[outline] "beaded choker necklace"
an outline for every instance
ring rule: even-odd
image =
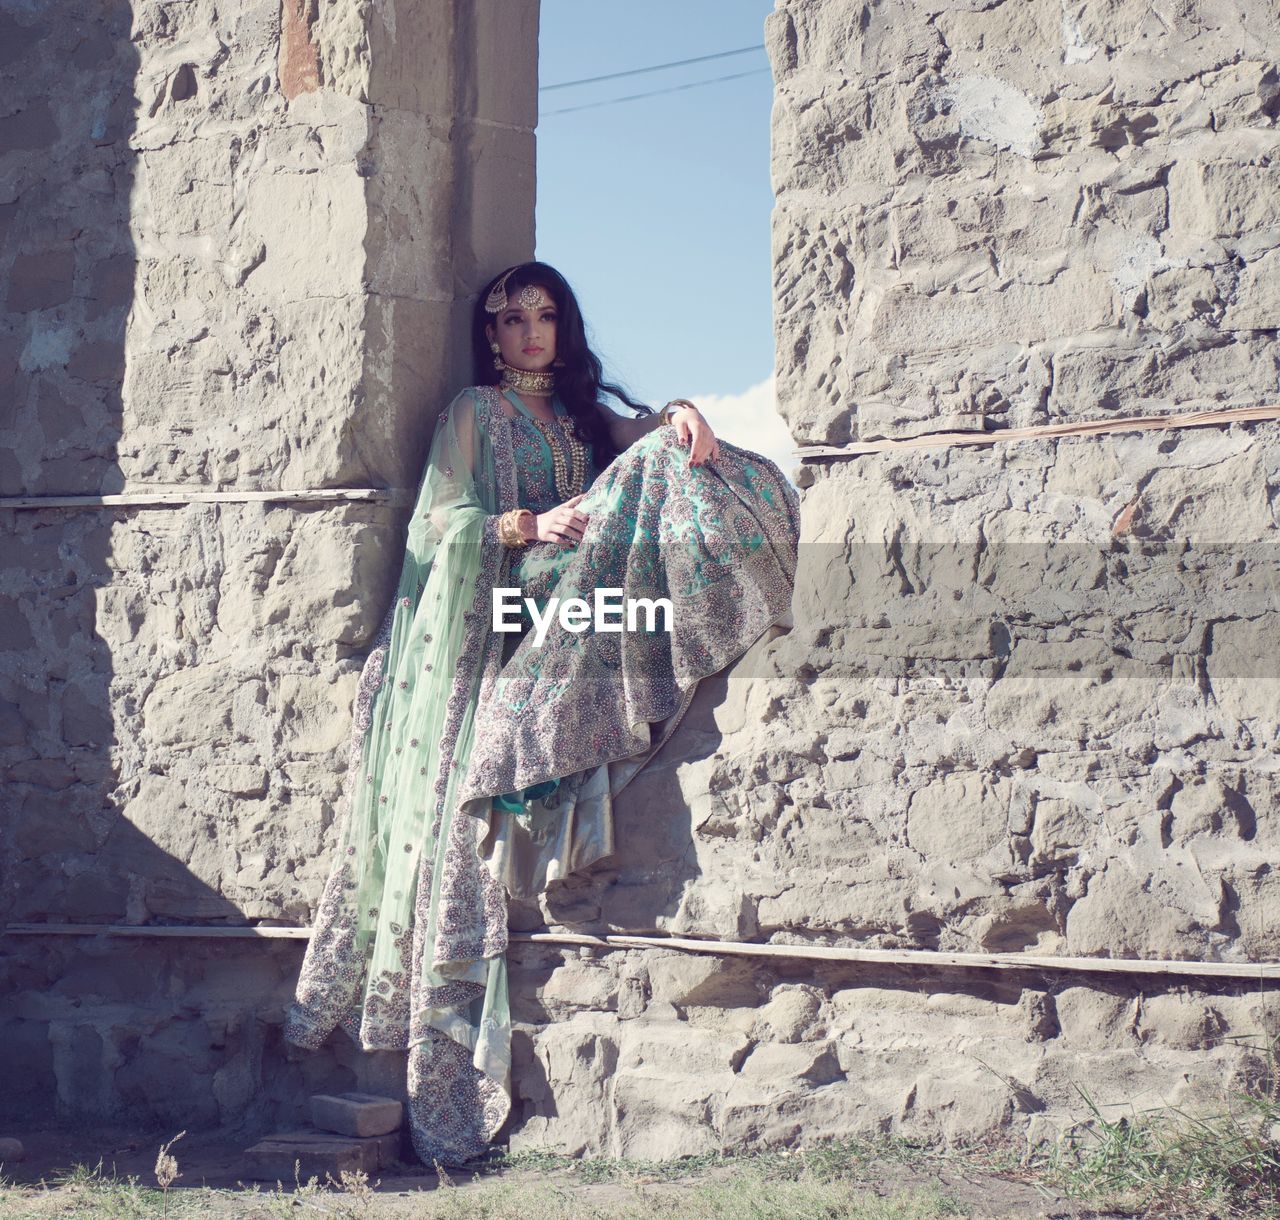
[[[554,391],[555,374],[551,372],[541,372],[522,370],[509,365],[504,361],[500,361],[501,375],[500,388],[538,395],[550,394]]]

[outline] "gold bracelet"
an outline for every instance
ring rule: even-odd
[[[669,402],[664,406],[659,414],[659,421],[661,425],[669,425],[673,423],[672,417],[677,410],[688,408],[700,414],[695,405],[685,400],[677,399]]]
[[[502,514],[499,520],[499,536],[503,545],[510,548],[517,548],[523,545],[523,540],[518,528],[519,510],[512,510]]]
[[[498,524],[498,530],[500,541],[506,546],[513,548],[521,548],[527,546],[529,541],[521,532],[519,523],[522,516],[526,515],[533,516],[531,510],[524,508],[517,508],[501,515]]]

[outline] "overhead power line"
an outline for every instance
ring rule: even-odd
[[[699,87],[716,83],[743,78],[769,72],[769,67],[746,72],[727,75],[646,92],[544,112],[538,117],[542,118],[601,107]]]
[[[582,85],[595,83],[718,59],[764,49],[764,44],[757,44],[753,46],[640,68],[628,70],[540,87],[539,92],[545,92]]]

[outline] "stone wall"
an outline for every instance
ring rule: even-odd
[[[1274,860],[1280,843],[1274,779],[1280,719],[1275,663],[1280,422],[885,451],[804,464],[802,563],[794,623],[701,693],[678,739],[624,799],[617,869],[550,897],[547,915],[581,927],[892,949],[1248,963],[1280,959]],[[1280,250],[1280,17],[1265,3],[1177,6],[1114,4],[780,0],[765,29],[777,84],[773,123],[775,306],[780,407],[798,442],[827,446],[1280,402],[1280,297],[1268,269]],[[638,952],[577,960],[539,949],[524,988],[520,1122],[512,1142],[649,1155],[870,1130],[970,1138],[1002,1129],[1043,1141],[1086,1117],[1080,1088],[1112,1115],[1163,1104],[1214,1108],[1261,1071],[1260,1045],[1280,1034],[1273,998],[1256,980],[763,962]]]
[[[355,5],[258,0],[234,5],[64,2],[6,7],[0,29],[0,497],[223,493],[225,500],[167,507],[82,504],[0,513],[0,773],[3,777],[1,922],[198,923],[307,922],[324,875],[355,678],[398,575],[405,493],[416,487],[436,411],[470,378],[469,319],[473,294],[490,273],[533,252],[536,0],[440,0]],[[226,1097],[284,1098],[289,1090],[241,1088],[267,1037],[258,1015],[279,1010],[273,986],[254,993],[288,946],[133,943],[12,940],[0,969],[0,1075],[25,1082],[6,1099],[57,1097],[66,1116],[126,1108],[142,1121],[165,1096],[158,1046],[186,1058],[201,1119],[231,1116]],[[243,1014],[215,1037],[190,1013],[234,1008],[231,960],[244,972]],[[382,490],[361,503],[294,495],[333,487]],[[235,1087],[220,1081],[221,1057],[238,1063]]]
[[[1269,860],[1279,836],[1270,778],[1279,721],[1265,635],[1275,620],[1277,424],[878,452],[805,467],[809,568],[786,652],[800,667],[781,721],[822,741],[815,791],[868,841],[881,876],[854,849],[847,881],[880,886],[877,914],[842,909],[825,883],[813,893],[808,918],[823,930],[893,932],[958,948],[1040,949],[1088,955],[1234,959],[1276,958],[1280,928],[1268,927]],[[1280,248],[1278,18],[1270,5],[1199,6],[1162,20],[1147,5],[1067,6],[1053,5],[782,3],[768,24],[779,88],[774,124],[782,406],[801,441],[864,440],[1278,402],[1280,298],[1265,269]]]
[[[1280,957],[1273,864],[1280,833],[1273,797],[1280,704],[1271,665],[1280,423],[884,451],[805,464],[802,559],[793,630],[773,629],[734,670],[704,684],[678,734],[619,800],[617,860],[511,912],[517,931],[662,932],[766,942],[1248,963]],[[1277,402],[1278,28],[1264,3],[1182,6],[780,0],[765,29],[774,68],[775,293],[780,405],[798,442],[831,444]],[[162,485],[252,488],[404,485],[420,460],[426,413],[453,379],[463,297],[489,267],[528,252],[529,197],[498,204],[483,175],[531,164],[532,81],[511,78],[537,15],[525,4],[504,58],[472,5],[344,16],[289,1],[234,38],[179,36],[142,11],[84,95],[105,98],[138,77],[137,132],[116,138],[117,178],[154,184],[92,204],[72,135],[0,162],[70,208],[66,227],[15,191],[4,258],[31,256],[8,301],[18,406],[5,494]],[[386,502],[22,513],[1,566],[10,656],[0,710],[8,802],[6,917],[139,922],[308,922],[325,868],[353,675],[382,609],[398,518]],[[1258,1071],[1257,1040],[1280,1033],[1266,989],[1246,980],[835,964],[518,944],[511,953],[516,1059],[512,1145],[652,1156],[873,1130],[967,1138],[1002,1129],[1045,1140],[1082,1117],[1078,1086],[1104,1106],[1204,1105]],[[311,1082],[397,1081],[395,1059],[363,1060],[337,1035],[323,1055],[300,1058],[278,1039],[300,943],[45,939],[11,960],[2,1046],[28,1068],[28,1100],[56,1091],[62,1112],[176,1120],[165,1084],[180,1069],[202,1123],[289,1119]],[[74,373],[100,306],[88,260],[58,294],[59,240],[130,243],[108,314],[126,365],[121,402]],[[73,127],[31,105],[30,141]],[[101,464],[85,485],[57,464],[73,451]],[[69,55],[54,30],[23,54]]]
[[[801,444],[1143,414],[1155,409],[1269,401],[1276,396],[1277,259],[1277,20],[1273,5],[1237,0],[1156,10],[1139,0],[1086,4],[1060,0],[856,3],[780,1],[767,29],[777,83],[773,144],[778,372],[780,407]]]
[[[706,687],[670,750],[624,799],[617,869],[551,897],[548,916],[589,928],[896,949],[1249,963],[1280,959],[1274,860],[1280,845],[1275,778],[1280,719],[1275,662],[1280,422],[877,452],[802,466],[804,535],[793,630],[762,642],[735,672]],[[780,0],[765,29],[777,86],[773,120],[775,307],[780,407],[797,442],[827,446],[1280,402],[1280,292],[1271,266],[1280,255],[1280,17],[1264,2],[1170,6],[986,0]],[[1212,1108],[1262,1070],[1258,1047],[1280,1034],[1273,997],[1257,982],[1114,974],[769,963],[637,951],[582,960],[540,949],[523,967],[521,1118],[512,1143],[654,1155],[875,1130],[971,1139],[1000,1129],[1044,1141],[1085,1117],[1080,1088],[1112,1115],[1163,1104]]]

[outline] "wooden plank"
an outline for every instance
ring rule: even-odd
[[[332,489],[276,490],[200,490],[174,489],[98,495],[28,496],[0,497],[0,508],[19,510],[35,510],[51,508],[137,507],[179,507],[200,503],[241,503],[380,502],[405,503],[405,493],[382,488],[336,488]]]
[[[1105,420],[1082,421],[980,432],[942,432],[907,438],[857,442],[839,446],[802,446],[792,452],[802,460],[829,460],[903,450],[979,446],[1023,440],[1097,435],[1137,431],[1191,428],[1245,422],[1280,419],[1280,405],[1262,405]]]
[[[1206,962],[1179,960],[1077,957],[1023,954],[986,954],[924,950],[891,950],[848,947],[759,944],[685,938],[611,935],[602,936],[568,933],[515,933],[509,939],[519,942],[592,946],[604,949],[665,949],[722,956],[799,959],[843,963],[889,964],[912,967],[935,966],[958,969],[1059,971],[1199,977],[1243,978],[1253,980],[1280,979],[1280,963]]]
[[[19,936],[96,936],[182,939],[200,938],[223,939],[284,939],[305,940],[310,938],[311,929],[298,927],[177,925],[173,926],[12,923],[5,928],[7,934]]]
[[[1203,962],[1187,960],[1078,957],[1028,954],[988,954],[909,949],[875,949],[846,946],[763,944],[707,939],[636,935],[598,935],[548,932],[544,933],[512,933],[510,942],[615,949],[655,949],[715,955],[850,963],[883,964],[920,968],[929,966],[958,969],[1053,972],[1057,971],[1199,978],[1233,978],[1257,981],[1280,979],[1280,962]],[[5,928],[10,935],[244,939],[309,939],[312,930],[304,927],[218,926],[157,926],[14,923]]]

